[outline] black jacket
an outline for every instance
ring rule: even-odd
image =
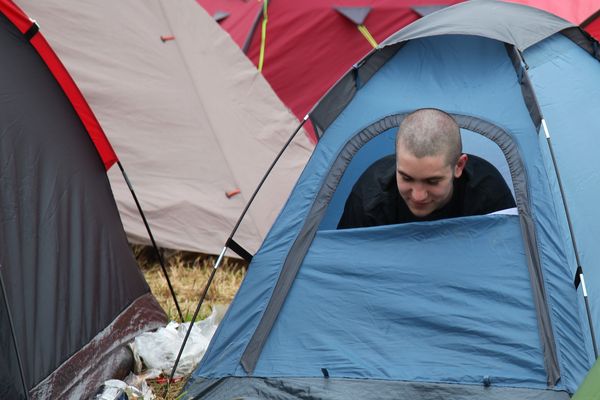
[[[364,227],[422,221],[427,221],[473,215],[481,215],[504,209],[515,207],[514,199],[505,181],[499,172],[488,162],[471,154],[460,178],[454,180],[454,188],[452,198],[446,205],[423,218],[418,217],[411,213],[398,191],[396,183],[396,162],[395,155],[390,155],[377,161],[366,170],[354,186],[346,202],[344,212],[338,225],[338,229]]]

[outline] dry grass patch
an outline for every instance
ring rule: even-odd
[[[197,253],[171,252],[164,256],[167,271],[185,321],[190,321],[196,308],[201,295],[212,271],[216,257]],[[212,305],[217,304],[229,305],[239,287],[245,274],[247,264],[243,261],[226,257],[217,272],[200,311],[199,320],[206,318],[210,313]],[[134,251],[139,264],[153,293],[171,320],[179,321],[177,310],[159,262],[150,248],[139,246],[134,246]]]

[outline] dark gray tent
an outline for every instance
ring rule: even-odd
[[[103,380],[112,376],[131,359],[124,345],[141,331],[157,327],[165,321],[165,315],[156,301],[137,266],[127,242],[105,171],[116,161],[116,156],[85,101],[62,65],[32,22],[10,0],[0,0],[0,166],[0,283],[0,399],[41,398],[88,398]]]

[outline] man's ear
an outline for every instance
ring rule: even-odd
[[[462,154],[459,158],[454,168],[454,177],[456,178],[460,178],[466,165],[468,160],[468,156],[466,154]]]

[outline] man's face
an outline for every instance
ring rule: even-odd
[[[426,217],[434,211],[444,206],[451,199],[453,191],[453,179],[460,177],[468,159],[465,154],[461,155],[456,165],[448,165],[445,155],[427,156],[418,158],[399,145],[396,152],[396,177],[398,190],[411,212],[418,217]]]

